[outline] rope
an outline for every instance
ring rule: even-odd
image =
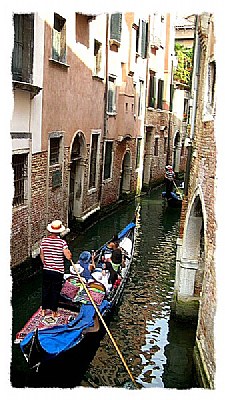
[[[117,352],[127,371],[131,379],[135,386],[139,389],[139,388],[131,372],[128,367],[122,354],[117,345],[115,340],[112,335],[103,318],[99,310],[90,293],[87,287],[83,281],[75,265],[72,260],[70,260],[72,265],[76,272],[80,281],[82,284],[92,304],[95,309],[97,314],[99,317],[109,336]]]

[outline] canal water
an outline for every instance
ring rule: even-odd
[[[110,321],[109,328],[132,374],[141,388],[168,388],[185,389],[197,387],[192,357],[195,335],[195,325],[174,320],[171,316],[171,306],[175,277],[176,239],[178,235],[180,211],[176,209],[170,209],[163,206],[161,198],[161,189],[151,191],[150,195],[139,198],[139,215],[137,221],[137,233],[135,251],[130,275],[121,300]],[[56,361],[54,368],[61,371],[58,375],[53,373],[53,378],[49,378],[49,369],[36,372],[28,370],[27,365],[18,345],[12,344],[11,381],[13,387],[74,387],[79,386],[96,388],[101,386],[116,387],[129,387],[129,377],[116,351],[106,333],[98,344],[87,350],[89,356],[85,366],[83,355],[71,361],[65,360],[59,365]],[[74,240],[71,236],[69,244],[76,261],[80,252],[86,249],[96,249],[132,220],[137,203],[129,203],[97,223]],[[12,292],[13,321],[12,339],[40,304],[41,294],[41,275],[37,274],[29,283],[23,284]]]

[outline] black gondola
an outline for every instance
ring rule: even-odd
[[[20,343],[20,347],[27,361],[30,368],[37,367],[46,362],[79,346],[89,338],[91,332],[97,332],[100,326],[98,318],[94,307],[86,296],[80,296],[81,289],[77,295],[72,299],[62,294],[59,311],[62,319],[49,326],[46,325],[41,314],[41,306],[29,320],[22,330],[16,336],[15,343]],[[98,299],[98,308],[104,320],[112,311],[114,307],[119,301],[129,274],[132,259],[134,250],[135,234],[135,223],[131,222],[118,234],[119,246],[123,249],[125,256],[125,263],[120,275],[122,277],[120,281],[115,284],[109,292],[104,294],[100,303]],[[102,255],[108,242],[96,252],[96,269],[100,268]],[[71,284],[71,277],[76,280],[75,271],[74,274],[65,274],[65,283],[69,281]],[[89,287],[90,293],[93,287]],[[95,304],[97,302],[94,297]]]

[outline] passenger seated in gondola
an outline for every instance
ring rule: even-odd
[[[118,236],[116,235],[115,234],[109,243],[108,243],[104,249],[103,255],[103,259],[106,258],[111,258],[113,250],[114,250],[115,246],[115,244],[118,240]]]
[[[118,278],[118,273],[115,271],[109,258],[106,258],[103,264],[102,271],[103,276],[105,276],[108,271],[108,283],[114,285],[115,282]]]
[[[81,277],[85,278],[86,282],[90,282],[93,281],[92,273],[95,268],[94,257],[89,251],[82,251],[84,252],[80,253],[79,260],[80,261],[78,261],[81,267],[84,268],[80,275],[81,275]]]
[[[114,244],[114,248],[112,252],[111,260],[112,266],[115,271],[120,272],[121,268],[123,268],[125,261],[125,259],[122,250],[119,245],[119,241],[115,241]]]

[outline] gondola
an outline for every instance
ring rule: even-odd
[[[79,283],[76,273],[76,264],[71,263],[70,274],[64,274],[64,282],[61,293],[59,308],[59,317],[57,321],[52,324],[48,324],[48,314],[44,319],[41,314],[41,307],[39,308],[20,331],[16,335],[15,343],[19,343],[22,351],[28,363],[29,368],[38,370],[39,366],[62,355],[82,346],[82,343],[87,341],[88,337],[91,339],[92,332],[98,332],[102,327],[93,304],[84,292],[83,284]],[[87,284],[88,290],[99,311],[104,320],[111,314],[115,306],[120,300],[125,285],[128,278],[134,250],[136,224],[132,221],[118,234],[119,244],[123,251],[125,259],[125,262],[120,274],[120,280],[117,280],[110,290],[107,291],[103,290],[102,285],[97,278],[94,282]],[[94,272],[100,272],[102,256],[110,241],[99,248],[95,254],[95,262],[96,268]],[[72,285],[75,289],[72,297]],[[64,288],[69,284],[70,290]]]
[[[176,194],[175,192],[171,192],[169,197],[166,196],[166,191],[163,191],[162,193],[162,197],[167,203],[168,207],[179,208],[181,208],[182,204],[182,196],[181,198],[180,194]]]

